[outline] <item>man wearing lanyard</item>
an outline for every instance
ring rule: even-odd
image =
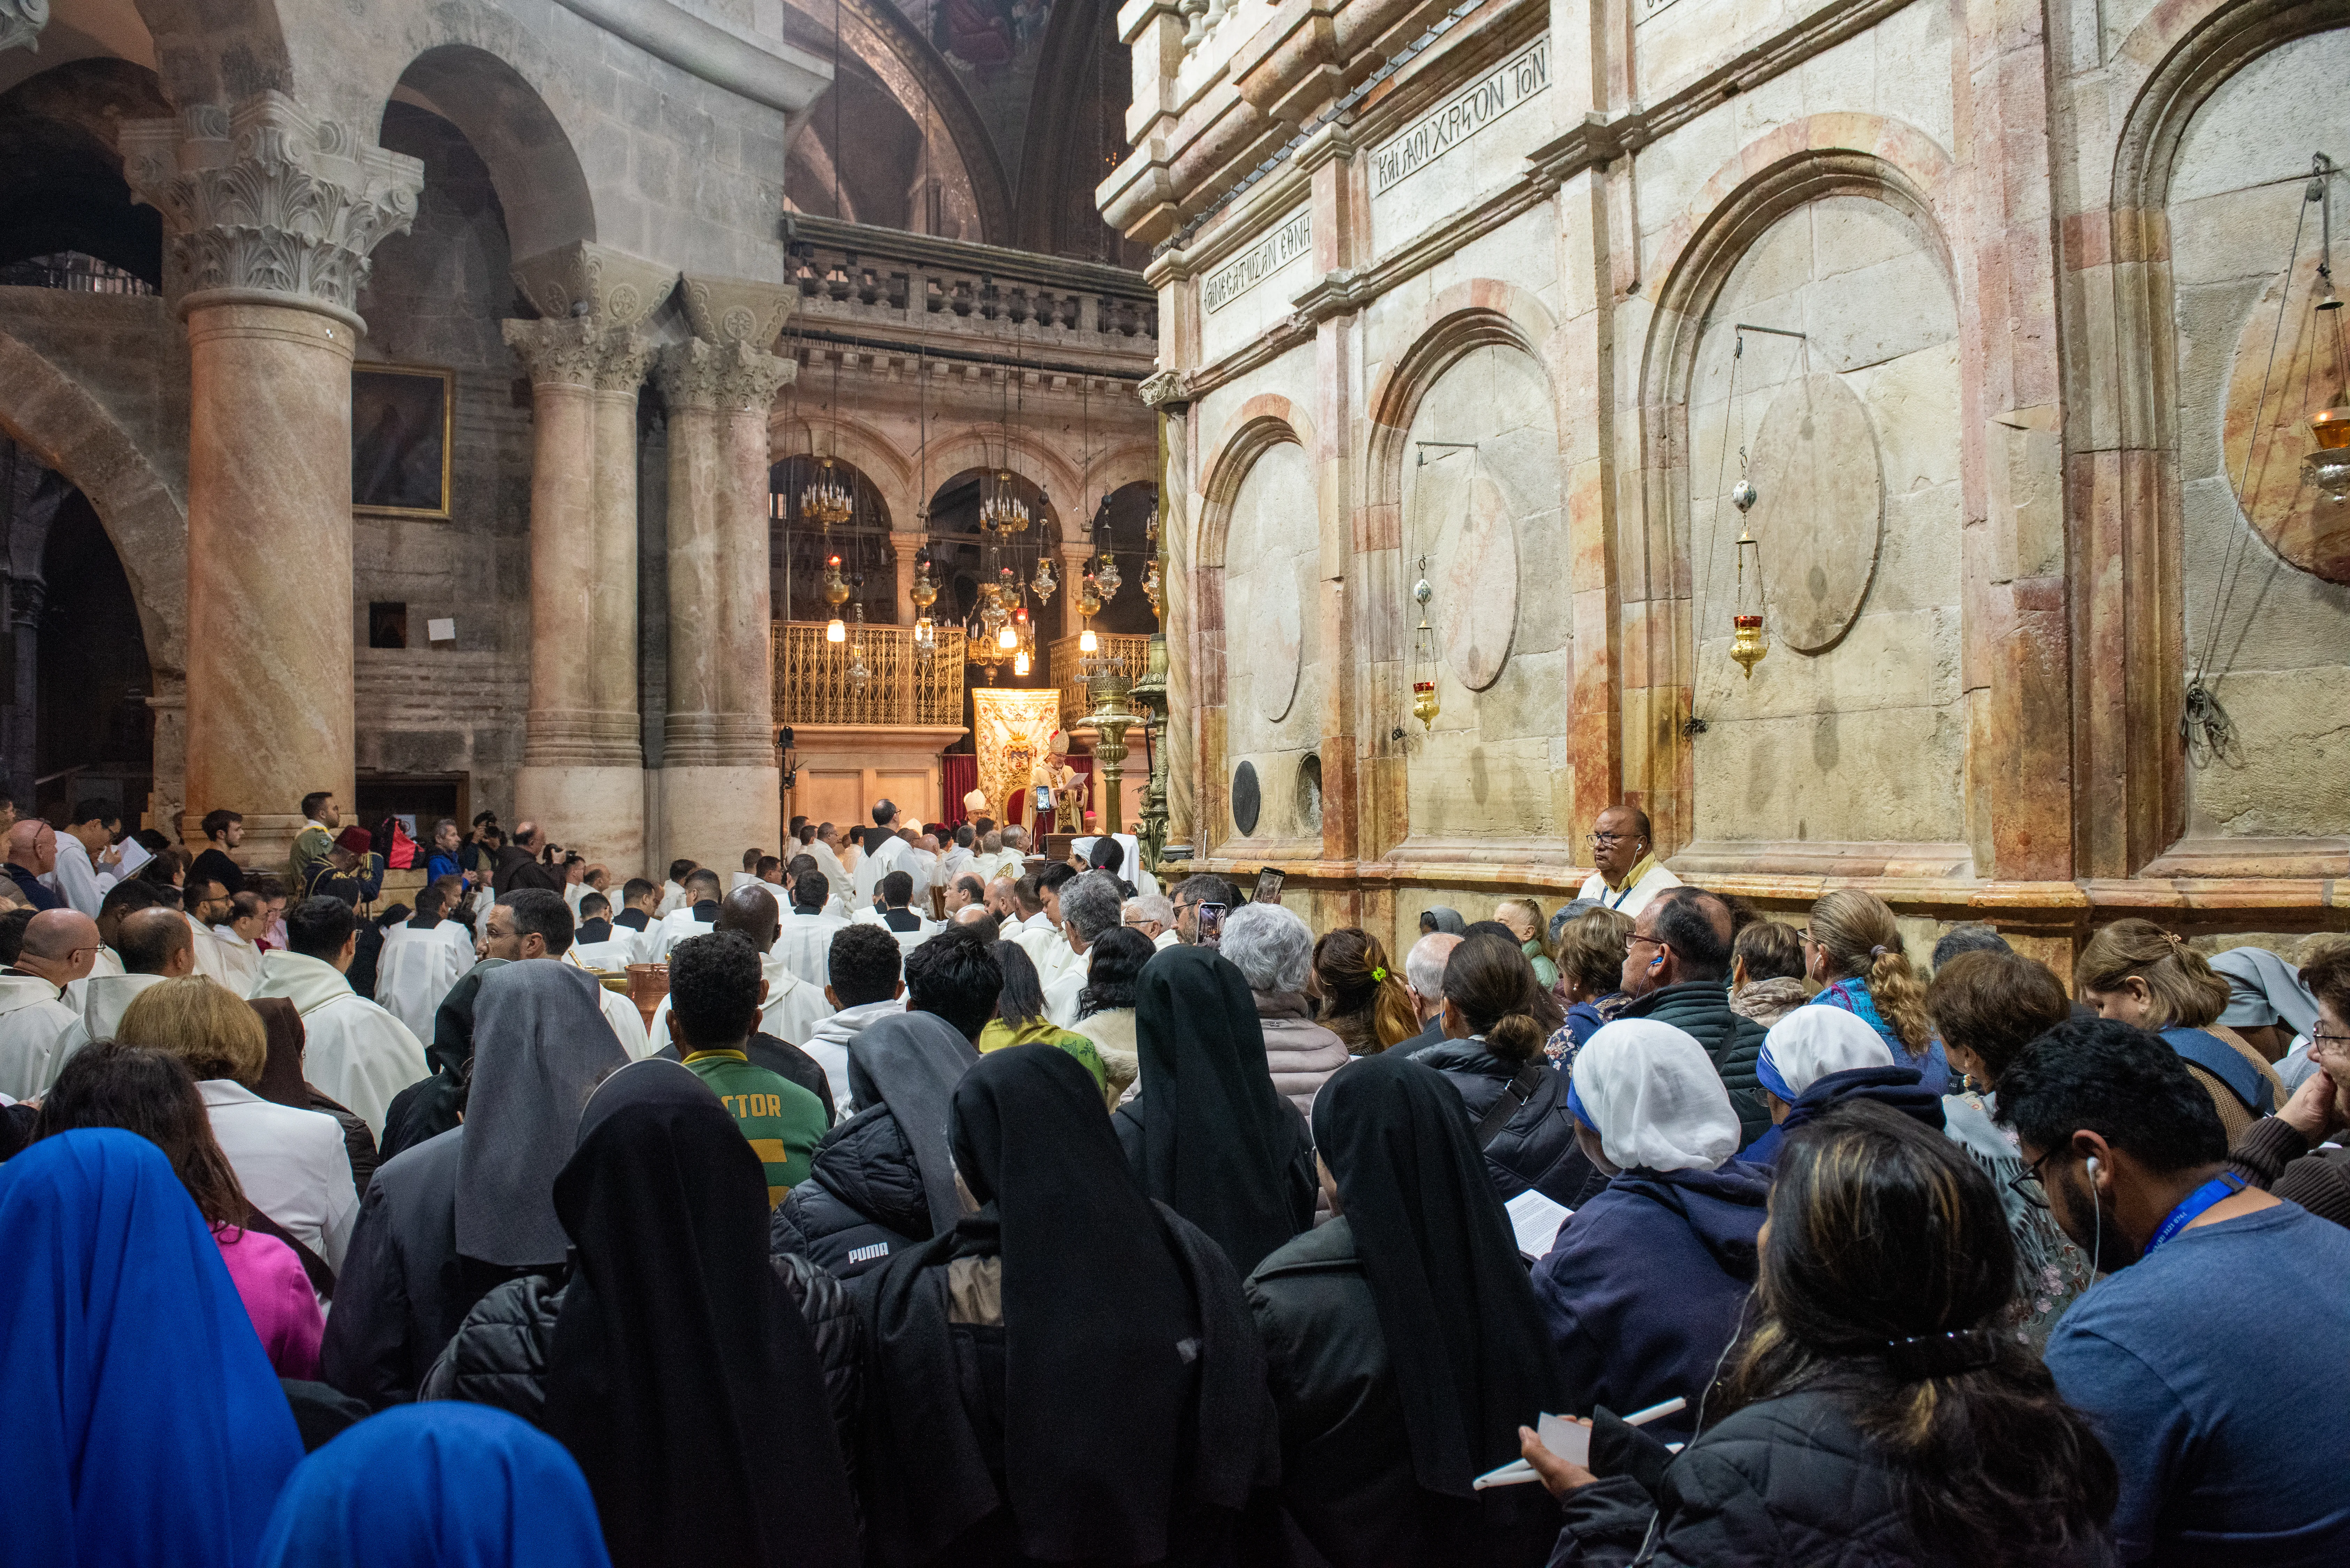
[[[1600,901],[1635,919],[1659,892],[1681,885],[1679,878],[1653,857],[1649,819],[1639,808],[1620,805],[1602,811],[1588,839],[1596,870],[1583,882],[1577,897]]]
[[[2000,1077],[1996,1117],[2017,1133],[2028,1171],[2014,1181],[2022,1198],[2042,1203],[2106,1277],[2087,1290],[2058,1323],[2044,1354],[2062,1396],[2089,1416],[2120,1469],[2121,1497],[2111,1529],[2122,1562],[2261,1563],[2265,1568],[2350,1562],[2350,1488],[2341,1476],[2341,1415],[2350,1395],[2350,1231],[2250,1186],[2225,1169],[2227,1142],[2210,1099],[2163,1040],[2111,1019],[2067,1023],[2040,1037]]]

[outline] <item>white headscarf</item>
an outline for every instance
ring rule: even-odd
[[[1701,1045],[1686,1032],[1652,1019],[1627,1019],[1609,1023],[1593,1033],[1574,1060],[1569,1093],[1580,1118],[1598,1134],[1607,1159],[1621,1169],[1643,1168],[1659,1171],[1719,1168],[1741,1146],[1741,1127],[1721,1078]]]
[[[1849,1070],[1896,1065],[1890,1051],[1878,1032],[1853,1013],[1829,1005],[1797,1007],[1767,1032],[1756,1069],[1764,1088],[1790,1103],[1825,1075]]]

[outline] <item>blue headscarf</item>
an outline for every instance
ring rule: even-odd
[[[43,1139],[0,1168],[0,1256],[12,1279],[0,1296],[0,1474],[8,1478],[5,1535],[12,1562],[128,1568],[165,1562],[186,1568],[241,1568],[251,1561],[276,1493],[303,1454],[292,1412],[205,1222],[161,1150],[140,1136],[116,1129],[84,1129]]]
[[[557,1441],[505,1411],[452,1400],[397,1406],[351,1428],[303,1461],[285,1486],[261,1545],[258,1568],[400,1568],[425,1563],[453,1568],[500,1568],[525,1562],[536,1568],[609,1568],[594,1503],[578,1466]]]

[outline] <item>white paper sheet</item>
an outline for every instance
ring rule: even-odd
[[[1548,1253],[1560,1228],[1573,1211],[1547,1198],[1538,1190],[1530,1188],[1504,1204],[1511,1220],[1518,1250],[1526,1257],[1537,1260]]]

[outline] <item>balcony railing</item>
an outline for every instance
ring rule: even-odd
[[[798,331],[827,326],[861,336],[934,339],[942,332],[1020,344],[1033,349],[1060,349],[1153,358],[1158,350],[1158,296],[1140,275],[1097,264],[1064,260],[993,246],[795,213],[789,221],[793,248],[792,278],[803,298],[794,322]]]
[[[933,651],[917,649],[911,627],[852,626],[848,640],[836,645],[826,640],[826,623],[778,623],[775,628],[775,709],[777,722],[796,725],[961,726],[963,722],[964,635],[960,627],[938,627]],[[859,649],[869,677],[860,691],[851,680],[850,672]]]
[[[1094,711],[1094,701],[1085,686],[1078,636],[1068,636],[1049,644],[1050,670],[1059,687],[1061,722],[1065,731],[1081,727],[1083,716]],[[1097,659],[1123,659],[1128,680],[1139,680],[1147,670],[1150,639],[1147,635],[1097,633]]]

